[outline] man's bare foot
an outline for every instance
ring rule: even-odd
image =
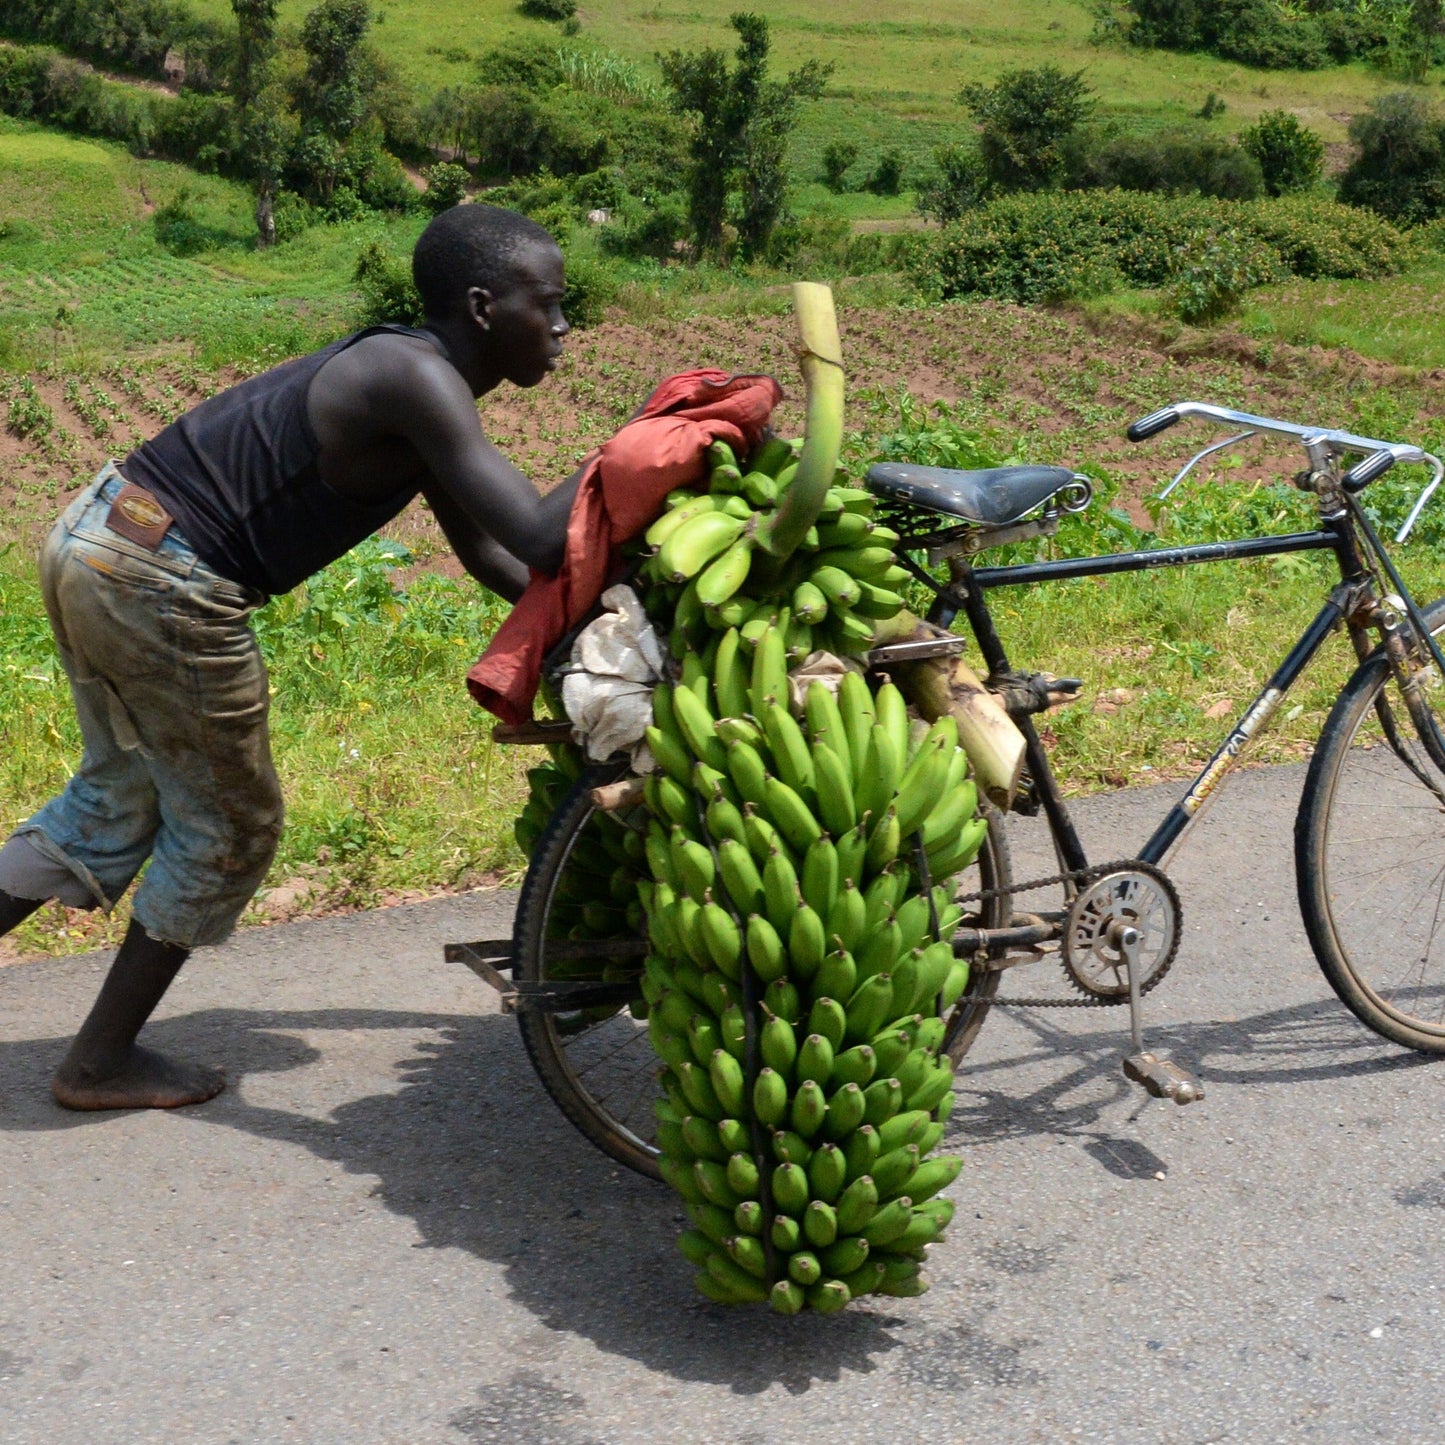
[[[121,1067],[99,1078],[67,1059],[52,1079],[51,1092],[58,1103],[71,1110],[100,1110],[145,1108],[172,1108],[204,1102],[225,1089],[225,1074],[216,1069],[175,1061],[141,1046],[132,1046]]]

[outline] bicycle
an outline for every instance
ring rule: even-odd
[[[1445,464],[1419,448],[1181,401],[1133,423],[1126,435],[1140,442],[1192,416],[1244,429],[1191,457],[1164,492],[1173,491],[1203,459],[1258,433],[1299,441],[1309,463],[1294,482],[1317,498],[1318,525],[1313,531],[1004,566],[974,566],[978,553],[1005,544],[1054,534],[1063,515],[1087,509],[1093,494],[1089,478],[1059,466],[960,471],[887,463],[873,466],[867,480],[902,538],[894,550],[933,599],[928,615],[935,636],[874,649],[867,661],[878,672],[967,645],[951,628],[961,615],[988,667],[987,687],[1000,697],[1025,738],[1025,773],[1010,810],[1045,816],[1060,867],[1047,879],[1013,880],[1003,814],[991,808],[986,843],[958,890],[969,909],[954,936],[954,952],[971,960],[972,979],[948,1021],[945,1046],[956,1063],[964,1057],[994,1005],[999,999],[1000,980],[1015,967],[1055,955],[1084,1003],[1130,1007],[1132,1048],[1124,1072],[1153,1095],[1186,1104],[1203,1096],[1198,1082],[1142,1046],[1141,997],[1162,982],[1179,948],[1181,906],[1163,864],[1333,631],[1347,629],[1357,662],[1322,729],[1306,779],[1294,835],[1299,901],[1312,950],[1336,994],[1361,1021],[1393,1043],[1445,1054],[1445,976],[1433,981],[1445,957],[1445,738],[1436,711],[1445,664],[1435,637],[1445,628],[1445,599],[1417,607],[1356,496],[1396,464],[1425,464],[1432,474],[1395,539],[1403,543],[1445,474]],[[1132,859],[1090,865],[1032,718],[1078,692],[1078,681],[1013,669],[985,599],[996,588],[1149,569],[1325,550],[1334,552],[1340,576],[1315,617],[1197,776]],[[643,1025],[631,1013],[644,944],[638,939],[577,943],[551,937],[548,922],[574,852],[592,829],[637,827],[640,813],[613,804],[625,767],[609,764],[578,779],[541,837],[521,890],[513,939],[451,946],[448,952],[502,991],[544,1085],[571,1121],[612,1158],[655,1176],[651,1107],[654,1063]],[[1019,895],[1059,888],[1062,906],[1018,912]],[[1383,821],[1381,838],[1359,836],[1372,818]]]

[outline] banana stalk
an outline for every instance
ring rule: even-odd
[[[951,714],[958,725],[959,740],[968,756],[977,785],[998,807],[1007,808],[1018,786],[1025,762],[1025,739],[997,697],[987,690],[975,673],[959,657],[928,658],[895,668],[897,685],[916,706],[921,717],[931,721]]]
[[[830,288],[818,283],[798,282],[792,288],[801,344],[800,363],[807,395],[804,445],[793,479],[773,517],[758,531],[758,544],[775,558],[789,557],[818,518],[837,468],[843,433],[844,376],[835,309]]]

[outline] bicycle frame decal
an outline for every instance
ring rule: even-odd
[[[1204,804],[1252,738],[1268,724],[1284,697],[1283,690],[1269,686],[1244,716],[1178,805],[1191,818]]]

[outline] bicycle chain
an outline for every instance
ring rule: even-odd
[[[1071,882],[1080,883],[1114,871],[1130,868],[1142,860],[1127,859],[1067,871],[1051,876],[1015,884],[1008,888],[985,889],[957,897],[955,902],[985,901]],[[957,1000],[960,1005],[970,1002],[987,1006],[1069,1008],[1096,1008],[1119,1007],[1128,1004],[1128,997],[1106,998],[1096,996],[1060,998],[995,996],[988,998],[965,993]]]

